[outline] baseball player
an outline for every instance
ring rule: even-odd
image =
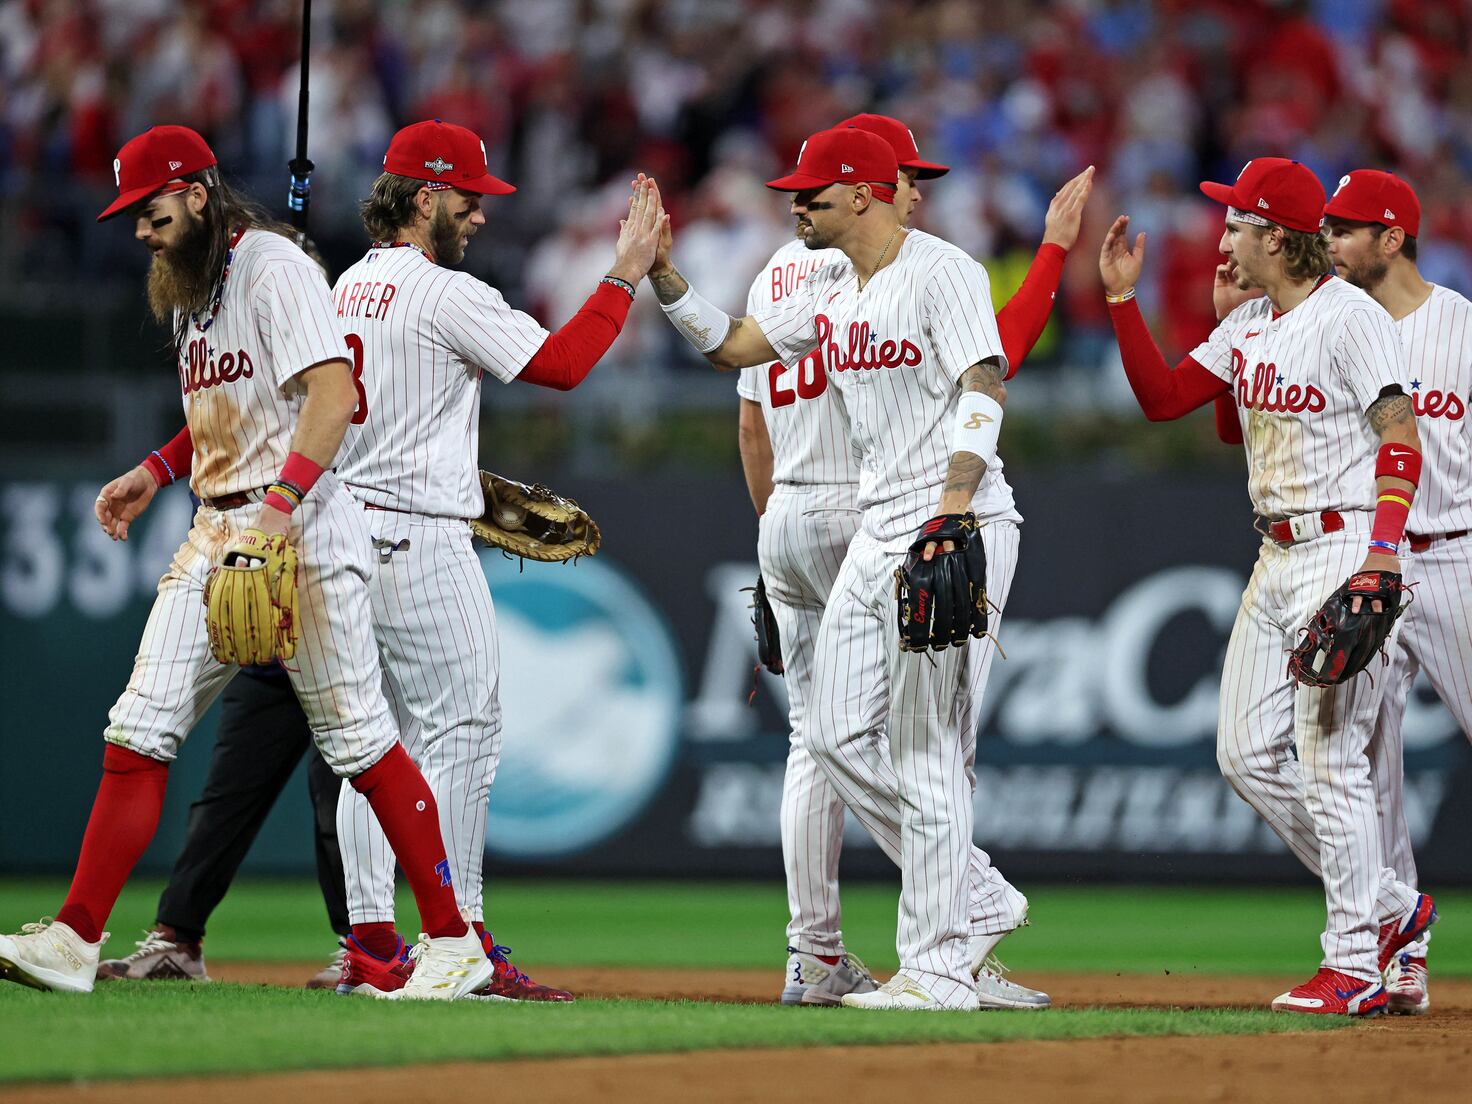
[[[1388,312],[1399,330],[1424,457],[1424,478],[1410,509],[1402,558],[1405,582],[1415,586],[1414,598],[1400,621],[1400,646],[1394,652],[1369,750],[1386,862],[1407,885],[1419,884],[1404,809],[1402,723],[1407,697],[1416,674],[1422,669],[1465,733],[1472,734],[1472,538],[1472,442],[1467,429],[1467,405],[1472,399],[1472,303],[1452,290],[1424,281],[1415,262],[1421,209],[1412,187],[1394,175],[1376,170],[1356,170],[1343,177],[1325,209],[1330,256],[1340,277],[1365,291]],[[1429,930],[1401,949],[1387,972],[1388,1008],[1391,1013],[1418,1014],[1430,1008],[1426,959]]]
[[[690,288],[669,260],[666,236],[650,280],[675,327],[718,368],[799,363],[813,351],[844,412],[859,470],[860,526],[843,560],[815,641],[805,741],[841,797],[901,867],[900,972],[878,991],[844,994],[844,1005],[861,1008],[976,1009],[972,932],[986,952],[1025,919],[1026,902],[972,845],[971,775],[977,700],[991,653],[990,640],[928,656],[900,650],[893,593],[895,568],[928,518],[976,510],[987,550],[989,595],[1002,607],[1016,559],[1018,517],[994,451],[1008,364],[996,328],[985,269],[951,245],[900,224],[908,203],[894,150],[883,138],[856,128],[838,128],[811,135],[800,153],[796,173],[768,183],[774,190],[795,191],[792,207],[805,246],[840,249],[844,256],[810,272],[795,294],[759,314],[733,320]],[[985,417],[957,417],[964,392]],[[952,450],[953,422],[965,449]]]
[[[1383,867],[1367,750],[1385,681],[1362,676],[1328,687],[1301,686],[1285,672],[1285,656],[1328,595],[1351,573],[1399,570],[1395,553],[1419,476],[1420,445],[1398,337],[1388,316],[1365,293],[1334,277],[1321,227],[1324,191],[1308,168],[1283,158],[1249,161],[1233,185],[1203,183],[1203,193],[1229,207],[1221,247],[1242,288],[1260,287],[1266,293],[1235,308],[1205,342],[1172,371],[1163,360],[1133,299],[1144,256],[1144,234],[1127,244],[1128,215],[1115,220],[1101,248],[1100,268],[1126,372],[1141,407],[1150,420],[1174,419],[1227,393],[1234,394],[1247,450],[1250,492],[1265,538],[1227,648],[1220,704],[1217,758],[1227,780],[1324,883],[1328,913],[1321,967],[1312,979],[1275,999],[1275,1010],[1369,1016],[1386,1008],[1381,965],[1435,920],[1435,905]]]
[[[88,992],[93,988],[105,922],[127,877],[157,829],[170,763],[195,722],[238,669],[213,659],[201,600],[207,575],[227,552],[250,553],[273,535],[287,534],[299,555],[299,641],[290,675],[324,757],[369,800],[401,859],[417,900],[424,933],[415,949],[416,970],[401,997],[450,1000],[485,985],[493,970],[455,901],[433,794],[397,738],[369,625],[370,538],[360,509],[330,470],[358,400],[342,335],[323,274],[282,228],[222,182],[214,154],[199,135],[185,127],[161,125],[127,142],[113,164],[120,195],[99,215],[99,222],[125,212],[134,220],[134,236],[154,255],[147,287],[154,316],[173,325],[180,385],[193,445],[193,491],[202,500],[192,530],[162,579],[129,683],[109,715],[102,777],[67,900],[52,923],[26,924],[22,934],[0,937],[0,975],[42,989]],[[100,501],[104,516],[137,514],[155,489],[136,481]]]
[[[372,620],[386,674],[388,696],[408,750],[436,795],[456,894],[497,971],[479,997],[566,1002],[572,994],[533,982],[513,966],[483,924],[482,875],[488,794],[500,751],[499,659],[494,608],[466,521],[485,511],[477,467],[480,389],[483,376],[568,390],[583,379],[616,338],[654,253],[663,214],[652,184],[637,190],[619,236],[614,264],[576,315],[555,334],[507,304],[496,289],[453,267],[485,222],[480,199],[515,190],[489,173],[482,140],[463,127],[435,120],[413,124],[395,134],[362,214],[373,247],[335,283],[334,294],[358,383],[357,434],[342,451],[337,474],[360,504],[376,553],[369,571]],[[352,787],[344,787],[338,812],[352,924],[339,992],[392,991],[404,983],[403,941],[394,928],[394,852],[367,803]]]
[[[803,740],[813,649],[823,611],[860,517],[857,501],[859,473],[849,448],[842,409],[825,399],[829,383],[816,357],[810,355],[797,365],[775,364],[743,368],[739,376],[741,453],[748,485],[759,516],[758,555],[764,586],[778,625],[789,704],[790,746],[784,782],[780,822],[790,915],[783,1003],[838,1004],[845,993],[871,991],[875,985],[860,961],[845,953],[840,926],[838,871],[844,804]],[[1073,244],[1092,181],[1091,168],[1062,188],[1049,207],[1045,238],[1021,288],[996,318],[1010,367],[1020,364],[1047,323],[1067,249]],[[839,249],[812,250],[799,238],[781,247],[753,283],[747,300],[748,315],[778,306],[816,268],[844,258]],[[907,183],[908,207],[901,212],[905,223],[922,197],[916,181],[944,176],[949,167],[920,159],[912,132],[898,119],[864,113],[838,124],[872,132],[890,143]],[[1047,998],[1006,980],[995,963],[983,964],[977,975],[979,1000],[1009,1006],[1046,1004]]]

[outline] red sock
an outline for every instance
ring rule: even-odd
[[[485,933],[485,927],[483,922],[479,921],[471,921],[471,927],[479,940],[484,941]]]
[[[431,937],[463,936],[469,928],[460,915],[451,884],[448,860],[439,827],[437,807],[431,790],[401,744],[397,744],[375,764],[349,781],[367,799],[415,895],[423,931]]]
[[[96,943],[126,881],[154,835],[161,815],[168,775],[168,764],[109,743],[104,751],[103,774],[86,829],[77,866],[65,904],[55,918],[68,925],[87,942]]]
[[[394,924],[389,922],[352,924],[352,935],[364,949],[381,959],[387,960],[395,955],[399,947],[399,938]]]

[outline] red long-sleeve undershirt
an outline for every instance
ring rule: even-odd
[[[1008,365],[1006,378],[1011,379],[1033,348],[1049,320],[1067,253],[1060,245],[1045,243],[1040,246],[1021,285],[996,316],[997,323]]]
[[[1235,399],[1231,394],[1216,397],[1214,408],[1217,435],[1222,442],[1229,445],[1243,445],[1244,439]]]
[[[152,474],[159,486],[165,486],[176,480],[187,481],[192,469],[193,452],[192,437],[187,423],[172,440],[145,458],[142,463]]]
[[[632,301],[627,293],[615,285],[600,283],[581,309],[557,331],[549,336],[516,378],[520,381],[563,391],[571,390],[581,382],[618,336],[626,320]]]
[[[1193,411],[1220,396],[1228,393],[1228,384],[1210,372],[1188,355],[1173,370],[1169,367],[1154,341],[1135,300],[1131,299],[1123,303],[1109,305],[1109,312],[1116,334],[1127,378],[1142,410],[1150,421],[1173,420]]]

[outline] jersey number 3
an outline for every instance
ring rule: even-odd
[[[806,400],[817,398],[823,394],[827,385],[826,372],[818,365],[816,357],[808,355],[799,362],[796,373],[795,390],[782,384],[782,378],[791,370],[780,362],[773,362],[768,369],[768,380],[772,408],[779,408],[794,404],[800,398]]]
[[[364,347],[362,339],[359,335],[350,333],[345,335],[345,340],[352,353],[352,378],[357,394],[357,404],[350,420],[352,425],[363,425],[368,417],[368,405],[365,387],[362,381],[364,366]]]

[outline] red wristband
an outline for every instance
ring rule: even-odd
[[[1372,528],[1371,541],[1382,541],[1394,545],[1398,545],[1404,532],[1410,508],[1411,493],[1393,490],[1381,493],[1378,497]]]
[[[1422,454],[1410,445],[1395,443],[1386,443],[1378,450],[1375,475],[1377,479],[1384,477],[1393,477],[1402,479],[1418,487],[1422,464]]]
[[[324,469],[298,452],[291,452],[288,457],[277,480],[269,487],[264,503],[287,514],[291,514],[306,496]]]

